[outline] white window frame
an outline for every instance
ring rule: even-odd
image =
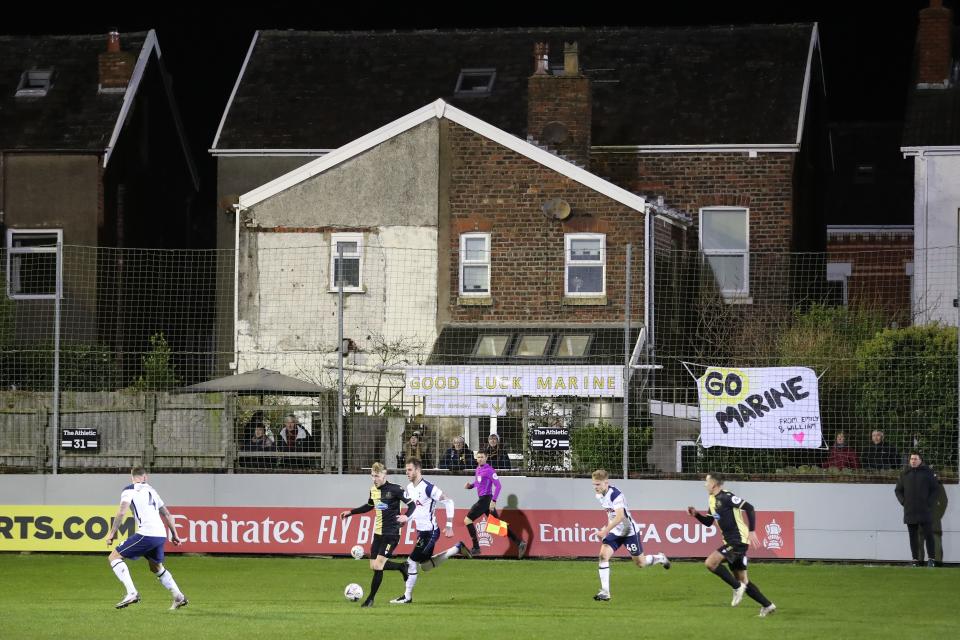
[[[844,307],[849,306],[848,281],[852,273],[852,264],[848,262],[827,262],[827,273],[826,280],[829,282],[837,282],[841,283],[842,301]]]
[[[699,222],[698,227],[699,245],[701,253],[706,256],[735,257],[743,256],[744,260],[743,290],[721,289],[721,294],[726,301],[739,301],[744,300],[749,301],[750,288],[750,211],[748,207],[730,206],[708,206],[699,208]],[[741,250],[725,250],[719,249],[705,250],[703,240],[704,222],[704,216],[714,211],[732,211],[745,212],[745,248]]]
[[[491,262],[492,244],[492,240],[491,233],[478,233],[473,232],[460,234],[460,255],[459,278],[459,292],[461,296],[478,297],[489,297],[492,295],[491,286],[491,274],[492,266]],[[465,290],[464,285],[464,266],[474,267],[479,266],[486,266],[487,270],[486,285],[486,291],[481,291]],[[476,239],[481,238],[485,240],[486,246],[486,260],[468,260],[466,256],[466,243],[468,239]]]
[[[343,291],[348,292],[363,292],[363,268],[364,238],[362,233],[332,233],[330,241],[330,292],[338,292],[339,288],[335,278],[336,271],[335,264],[338,257],[338,253],[337,249],[338,243],[357,242],[357,253],[344,253],[344,259],[354,259],[358,260],[358,281],[357,285],[350,285],[344,284]]]
[[[593,298],[606,295],[606,234],[588,233],[570,233],[564,235],[564,296],[571,297]],[[596,292],[570,292],[569,287],[569,279],[568,274],[571,266],[575,267],[592,266],[601,266],[602,282],[601,290]],[[572,261],[570,257],[572,240],[594,240],[595,238],[601,241],[600,261],[596,262]]]
[[[59,248],[62,244],[63,234],[62,229],[7,229],[6,238],[6,281],[7,295],[10,299],[21,300],[49,300],[57,298],[61,277],[61,261],[57,256]],[[55,254],[56,270],[54,292],[49,294],[29,294],[15,293],[15,290],[19,290],[19,266],[13,256],[17,255],[40,254]],[[56,237],[55,247],[14,247],[14,240],[17,235],[50,235]]]

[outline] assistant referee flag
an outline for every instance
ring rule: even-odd
[[[507,537],[508,523],[493,516],[488,516],[486,524],[486,532],[502,537]]]

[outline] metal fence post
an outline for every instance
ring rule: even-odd
[[[623,475],[624,480],[628,478],[629,457],[629,437],[628,433],[629,419],[629,412],[630,358],[631,353],[630,340],[631,277],[632,255],[632,244],[628,243],[626,247],[625,268],[626,272],[625,277],[624,356],[623,391],[623,449],[622,453]]]
[[[344,292],[343,286],[344,274],[344,245],[337,243],[337,247],[339,271],[339,277],[337,278],[338,292],[338,369],[339,376],[337,425],[338,429],[338,474],[343,474],[344,447],[343,434],[344,390],[344,371],[343,367],[344,355]]]

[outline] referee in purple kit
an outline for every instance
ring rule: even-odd
[[[476,528],[474,521],[482,515],[490,515],[499,518],[496,507],[496,501],[501,490],[501,483],[495,469],[487,463],[487,450],[476,452],[477,468],[475,472],[474,482],[467,482],[464,488],[469,489],[476,487],[478,499],[473,505],[463,520],[473,543],[471,554],[475,556],[481,554]],[[518,559],[523,559],[528,544],[507,527],[507,536],[518,548]]]

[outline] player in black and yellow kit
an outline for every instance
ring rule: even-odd
[[[775,612],[777,606],[769,601],[747,577],[747,553],[750,545],[758,545],[759,541],[755,532],[755,511],[753,506],[732,493],[723,489],[724,478],[719,472],[706,475],[705,486],[709,494],[709,515],[699,513],[693,506],[687,508],[688,513],[706,526],[711,526],[716,522],[723,536],[724,545],[709,555],[705,562],[706,567],[734,589],[731,606],[737,606],[745,593],[761,605],[760,616],[764,617]],[[727,562],[734,575],[723,566],[722,561]]]
[[[370,567],[374,572],[370,592],[360,607],[369,607],[373,605],[375,596],[381,584],[384,569],[400,571],[405,583],[407,578],[406,571],[406,563],[398,562],[388,562],[400,541],[400,524],[397,519],[400,513],[401,503],[407,506],[407,517],[411,514],[415,507],[414,502],[405,499],[403,487],[386,481],[386,468],[380,462],[374,462],[371,468],[371,477],[373,481],[367,503],[359,507],[341,512],[341,519],[354,515],[376,510],[373,539],[370,548]]]

